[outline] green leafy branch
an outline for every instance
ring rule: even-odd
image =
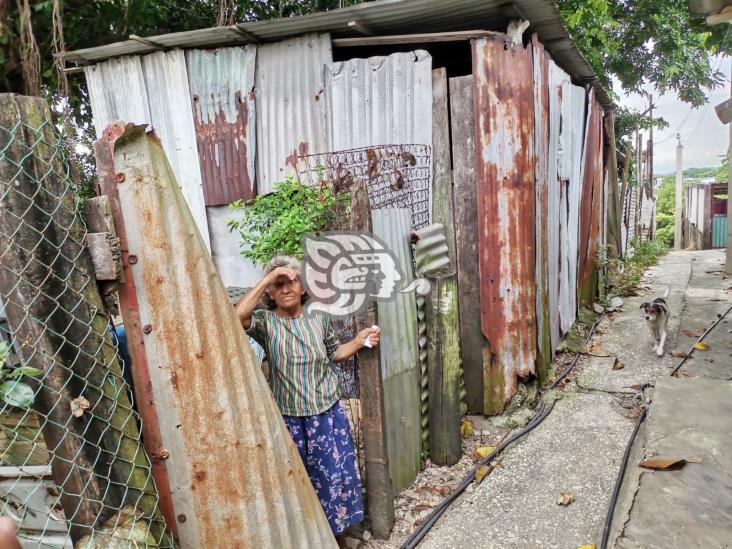
[[[37,378],[42,375],[42,372],[36,368],[25,366],[17,368],[5,368],[10,351],[10,347],[3,341],[0,341],[0,398],[7,404],[11,406],[24,409],[28,409],[34,403],[35,391],[26,382],[21,381],[21,377],[25,376]],[[3,411],[8,410],[5,407]]]
[[[285,180],[277,184],[275,192],[259,196],[255,200],[246,203],[239,199],[228,206],[233,211],[242,213],[240,218],[226,220],[230,232],[238,233],[241,239],[240,250],[243,256],[258,265],[263,265],[276,255],[282,253],[302,258],[301,237],[307,233],[318,234],[333,225],[337,215],[346,212],[349,199],[348,193],[335,193],[330,186],[306,186],[289,175]]]

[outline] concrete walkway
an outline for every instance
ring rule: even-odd
[[[727,398],[727,407],[717,407],[729,387],[721,379],[732,377],[732,366],[729,330],[732,320],[720,325],[709,339],[710,350],[691,360],[686,370],[693,376],[694,368],[717,372],[715,380],[691,389],[692,378],[666,378],[680,359],[670,356],[678,343],[686,352],[697,337],[687,336],[682,331],[705,327],[727,303],[708,299],[729,299],[729,292],[722,291],[732,283],[706,271],[720,270],[720,252],[676,252],[665,256],[659,265],[647,272],[642,285],[650,288],[646,295],[626,299],[624,310],[601,322],[595,341],[601,343],[601,353],[610,357],[583,357],[574,376],[574,381],[562,391],[545,396],[558,399],[554,410],[543,423],[503,454],[500,465],[479,485],[472,485],[450,508],[421,544],[422,548],[513,548],[570,549],[593,543],[599,546],[604,519],[625,448],[640,411],[632,385],[654,383],[660,393],[673,386],[664,406],[653,407],[643,433],[649,442],[636,445],[618,509],[611,541],[619,537],[617,548],[658,548],[724,547],[723,543],[698,545],[667,536],[655,546],[640,532],[662,530],[666,508],[663,482],[676,472],[641,473],[636,466],[645,456],[677,451],[675,446],[665,446],[658,441],[688,442],[680,457],[704,459],[704,467],[715,467],[711,478],[695,463],[678,472],[694,476],[679,482],[680,488],[703,477],[705,486],[716,482],[718,497],[711,505],[719,511],[712,522],[716,525],[726,515],[725,540],[732,540],[732,486],[730,482],[732,447],[730,438],[732,393]],[[650,336],[639,311],[640,303],[663,293],[667,286],[670,290],[671,321],[666,355],[660,358],[653,353]],[[673,503],[680,513],[668,517],[685,523],[679,527],[690,533],[704,520],[693,521],[699,503],[698,513],[710,512],[707,504],[679,500]],[[679,398],[687,391],[694,391],[706,404],[698,407],[689,399],[684,422],[672,413],[681,409]],[[679,427],[672,437],[657,429],[651,433],[651,426],[670,422]],[[567,506],[556,504],[561,493],[570,491],[575,500]],[[612,370],[616,358],[625,364],[624,369]],[[701,539],[722,535],[717,528]],[[660,480],[656,485],[650,481],[650,476]],[[716,432],[726,424],[726,432]],[[707,416],[717,413],[716,421]]]

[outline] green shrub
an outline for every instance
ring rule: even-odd
[[[237,233],[241,236],[240,249],[242,255],[259,265],[264,265],[277,254],[283,253],[302,258],[301,237],[307,233],[317,234],[333,225],[337,213],[343,214],[347,209],[338,205],[347,205],[350,196],[346,192],[335,194],[330,186],[316,187],[305,186],[290,175],[285,180],[277,184],[274,192],[259,196],[255,200],[245,203],[239,199],[228,206],[234,211],[242,212],[241,219],[227,219],[228,231]]]
[[[675,222],[674,221],[674,215],[665,213],[657,212],[656,217],[656,225],[657,229],[660,229],[668,227],[674,227]]]
[[[648,267],[657,263],[658,259],[668,251],[667,246],[658,240],[639,243],[636,239],[629,243],[626,255],[621,259],[610,258],[605,254],[601,254],[597,262],[598,267],[607,269],[608,275],[609,297],[616,295],[623,296],[632,294],[640,281],[644,272]]]

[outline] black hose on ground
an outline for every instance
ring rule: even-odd
[[[704,340],[709,333],[722,321],[732,309],[732,304],[727,310],[718,317],[715,322],[710,325],[707,329],[699,338],[691,348],[689,352],[684,356],[682,360],[674,369],[671,373],[671,376],[675,376],[678,371],[686,362],[691,356],[696,348],[696,345]]]
[[[548,404],[542,400],[535,414],[525,427],[505,439],[497,446],[493,452],[478,462],[451,493],[436,506],[421,525],[407,539],[400,547],[400,549],[413,549],[417,546],[447,509],[468,486],[474,482],[476,472],[478,467],[490,464],[505,448],[528,433],[542,423],[554,408],[556,400]],[[581,350],[576,353],[570,366],[550,385],[550,389],[554,389],[575,367],[581,354]],[[585,341],[585,346],[589,343],[597,325],[602,318],[601,313],[592,325]]]

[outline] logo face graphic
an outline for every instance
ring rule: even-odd
[[[393,299],[397,293],[416,292],[423,295],[429,292],[430,284],[426,279],[420,278],[398,290],[397,285],[404,286],[406,278],[395,257],[382,240],[368,233],[331,232],[319,237],[305,235],[302,241],[305,252],[304,285],[310,297],[307,306],[308,312],[321,311],[335,317],[349,317],[359,312],[372,300],[384,301]]]

